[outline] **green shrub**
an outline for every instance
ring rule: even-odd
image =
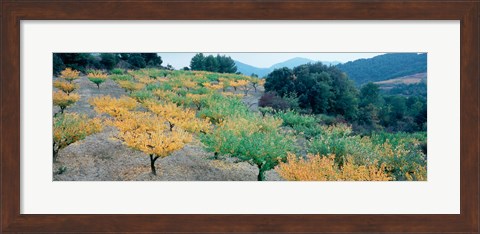
[[[151,99],[153,98],[153,94],[149,91],[145,90],[137,90],[139,91],[134,91],[129,95],[133,98],[137,100],[137,101],[142,103],[143,102],[146,100]]]
[[[152,91],[155,90],[162,90],[166,91],[168,90],[172,90],[173,87],[172,86],[170,83],[162,82],[164,83],[155,83],[149,84],[146,86],[146,90]]]
[[[214,94],[205,100],[205,106],[198,113],[201,118],[208,118],[214,123],[218,123],[228,117],[237,116],[245,116],[249,114],[249,110],[246,105],[239,100],[235,98],[231,98],[225,97],[219,94]]]
[[[125,80],[129,81],[133,80],[133,77],[127,74],[113,74],[109,76],[109,78],[115,81],[123,80],[124,82]]]
[[[124,70],[120,68],[115,68],[111,70],[110,73],[114,75],[122,75],[124,74]]]
[[[328,115],[323,114],[319,114],[318,116],[317,114],[317,118],[321,124],[326,125],[332,125],[337,123],[337,121],[336,117]]]
[[[298,134],[302,134],[308,139],[309,139],[318,135],[321,133],[321,127],[317,124],[317,120],[315,116],[309,115],[303,115],[298,113],[294,111],[288,110],[290,111],[278,111],[275,115],[283,120],[283,126],[292,127]]]
[[[87,74],[88,74],[97,72],[97,70],[89,68],[90,69],[86,69],[84,70],[86,75]]]
[[[335,154],[335,162],[341,167],[347,158],[352,163],[356,165],[370,165],[376,163],[379,167],[382,163],[386,165],[385,172],[390,176],[396,180],[426,180],[426,156],[422,151],[422,145],[426,139],[426,133],[417,133],[413,134],[403,133],[390,133],[380,132],[372,134],[372,136],[366,136],[352,135],[351,128],[345,125],[338,125],[326,127],[322,126],[322,133],[308,142],[308,152],[314,154],[326,155]]]
[[[220,78],[219,74],[215,73],[210,73],[212,74],[206,74],[206,76],[205,76],[210,82],[214,81],[218,81],[219,76]]]
[[[294,111],[288,110],[290,111],[280,111],[275,114],[275,115],[283,120],[283,126],[295,127],[296,126],[301,125],[310,127],[316,125],[317,121],[315,117],[310,115],[302,115]]]

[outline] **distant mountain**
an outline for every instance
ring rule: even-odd
[[[237,61],[235,61],[237,68],[238,71],[245,75],[250,75],[253,73],[257,74],[259,77],[263,77],[267,75],[274,70],[278,68],[280,68],[287,67],[292,69],[293,68],[297,66],[309,63],[313,63],[318,62],[307,58],[303,58],[297,57],[285,61],[280,63],[275,64],[267,68],[260,68],[247,64]],[[322,61],[323,64],[328,65],[336,65],[340,63],[335,61],[329,62],[331,61]]]
[[[249,65],[238,61],[235,61],[236,66],[238,71],[245,75],[251,75],[252,73],[256,74],[260,77],[262,77],[266,75],[270,72],[270,68],[260,68]]]
[[[427,70],[427,53],[390,53],[367,59],[361,59],[337,65],[338,68],[346,73],[358,86],[369,82],[375,82],[389,80],[389,79],[407,76],[419,73],[425,73]]]
[[[300,65],[311,63],[315,62],[315,61],[310,59],[304,58],[296,57],[280,63],[275,64],[270,67],[270,69],[274,70],[274,69],[286,67],[291,68],[293,68]]]

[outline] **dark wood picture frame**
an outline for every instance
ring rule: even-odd
[[[0,98],[1,119],[0,123],[1,171],[1,232],[134,232],[287,232],[426,232],[437,233],[444,232],[475,233],[479,231],[479,79],[479,1],[336,1],[257,1],[251,0],[229,1],[110,1],[21,1],[3,0],[1,4],[1,58]],[[460,108],[461,148],[460,215],[254,215],[89,215],[30,215],[20,214],[20,37],[20,20],[166,20],[174,20],[390,20],[461,20],[461,101]]]

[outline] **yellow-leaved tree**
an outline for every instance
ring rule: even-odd
[[[78,85],[75,84],[70,82],[62,81],[58,80],[53,82],[53,86],[58,89],[63,91],[64,92],[68,95],[76,89],[78,88]]]
[[[187,100],[191,103],[194,104],[197,109],[197,110],[201,110],[202,107],[206,104],[205,99],[207,98],[207,94],[197,94],[187,93],[186,96]]]
[[[74,80],[78,79],[79,77],[80,72],[76,70],[74,70],[70,68],[66,68],[65,70],[61,71],[61,75],[60,78],[62,78],[66,80],[71,83]]]
[[[94,108],[97,113],[104,113],[108,114],[113,117],[117,117],[123,114],[136,108],[138,104],[136,100],[127,96],[123,96],[119,98],[114,98],[110,96],[100,96],[89,99],[89,102]]]
[[[138,83],[127,80],[118,80],[117,82],[119,86],[125,90],[127,92],[132,93],[133,91],[137,91],[142,89],[145,88],[145,84],[141,83]]]
[[[193,89],[196,87],[197,87],[197,82],[190,80],[182,80],[182,86],[188,90]]]
[[[90,73],[87,74],[87,78],[92,82],[96,84],[98,89],[99,89],[99,85],[106,81],[108,78],[107,74],[99,70],[95,70]]]
[[[215,84],[207,82],[203,82],[205,83],[202,83],[203,87],[204,87],[210,90],[214,91],[218,90],[223,89],[223,85],[221,84]]]
[[[265,79],[258,78],[256,77],[252,77],[250,80],[251,83],[253,88],[254,88],[254,91],[257,92],[257,87],[259,86],[263,86],[265,83]]]
[[[250,91],[249,83],[250,85],[250,81],[246,80],[238,80],[235,82],[230,84],[235,88],[235,87],[239,87],[244,93],[245,96],[247,96],[249,89]]]
[[[239,80],[235,81],[231,81],[230,80],[229,85],[234,88],[234,91],[238,91],[237,90],[240,86],[244,85],[244,81],[242,80]]]
[[[218,84],[222,86],[222,89],[224,93],[229,86],[230,88],[230,80],[225,78],[220,78],[218,79],[219,83]],[[235,90],[237,89],[235,88],[234,88]]]
[[[70,95],[60,90],[59,91],[53,92],[53,104],[60,107],[60,113],[64,114],[63,113],[66,108],[71,105],[78,101],[80,98],[80,96],[78,94],[72,93]]]
[[[81,97],[77,94],[72,94],[73,91],[78,88],[78,85],[71,82],[79,78],[79,71],[73,70],[71,68],[67,68],[61,72],[61,76],[60,74],[59,80],[53,82],[53,86],[59,90],[53,93],[53,105],[60,106],[60,113],[63,113],[66,108],[71,105],[78,101]]]
[[[354,165],[348,158],[341,168],[335,162],[335,155],[324,156],[308,154],[307,159],[299,158],[295,154],[288,153],[287,162],[280,162],[279,166],[276,169],[280,176],[288,180],[301,181],[387,181],[392,179],[385,171],[385,163],[379,166],[374,163],[370,165]]]
[[[156,116],[146,112],[128,112],[111,121],[112,125],[119,129],[118,138],[123,141],[123,143],[129,147],[143,152],[149,156],[151,169],[152,174],[156,175],[155,161],[159,158],[168,156],[173,152],[184,147],[185,144],[191,141],[192,135],[180,129],[175,129],[171,131],[168,131],[168,127],[164,124],[164,120]]]
[[[85,115],[79,115],[75,113],[67,113],[53,118],[53,158],[55,162],[58,155],[59,150],[64,148],[69,145],[77,141],[82,140],[87,136],[102,130],[102,125],[100,119],[96,118],[92,119],[87,118]]]
[[[152,101],[147,101],[143,103],[145,107],[167,122],[169,126],[169,130],[173,131],[174,127],[177,126],[189,132],[195,133],[202,132],[208,132],[211,128],[209,119],[202,119],[196,118],[196,112],[190,109],[184,109],[180,107],[173,103],[160,103]]]

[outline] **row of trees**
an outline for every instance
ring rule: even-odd
[[[319,63],[298,66],[293,69],[283,68],[275,70],[267,76],[265,86],[266,93],[260,100],[260,106],[270,106],[276,109],[297,109],[304,112],[316,114],[325,114],[335,116],[339,116],[352,123],[361,130],[369,131],[374,130],[379,130],[384,127],[392,131],[405,131],[412,132],[426,129],[426,97],[417,96],[385,95],[381,94],[378,84],[369,83],[358,89],[345,73],[333,66],[327,66]]]
[[[201,53],[197,53],[191,60],[190,65],[190,69],[200,71],[206,71],[222,73],[237,73],[237,68],[233,59],[224,55],[220,55],[212,56],[214,55],[205,56]]]
[[[163,62],[160,56],[156,53],[102,53],[98,54],[86,53],[54,53],[53,58],[53,71],[54,75],[58,75],[63,70],[67,67],[85,73],[89,69],[101,69],[110,70],[116,67],[127,69],[138,69],[148,67],[156,67],[161,68],[162,62]]]
[[[129,97],[125,96],[118,98],[107,96],[94,97],[88,101],[102,119],[91,119],[76,114],[62,113],[54,118],[54,158],[62,148],[91,134],[101,131],[103,124],[114,126],[118,131],[115,137],[129,147],[142,152],[149,157],[152,174],[156,174],[157,170],[155,164],[157,160],[170,155],[198,137],[205,149],[213,154],[214,159],[234,157],[236,161],[248,162],[258,168],[258,180],[266,180],[266,171],[276,169],[283,178],[290,180],[426,180],[426,157],[420,148],[421,142],[426,142],[426,133],[375,133],[365,137],[353,133],[351,127],[344,124],[325,126],[319,116],[302,114],[294,111],[281,111],[259,112],[251,111],[242,99],[247,92],[238,94],[235,89],[244,90],[261,81],[256,78],[233,74],[219,74],[201,71],[174,71],[154,69],[140,69],[117,74],[112,71],[108,77],[130,92]],[[361,98],[356,96],[359,108],[377,102],[378,90],[365,88],[360,91]],[[74,80],[79,78],[79,72],[68,69],[60,76],[69,84]],[[289,103],[294,103],[297,98],[288,96]],[[72,94],[67,84],[64,92]]]

